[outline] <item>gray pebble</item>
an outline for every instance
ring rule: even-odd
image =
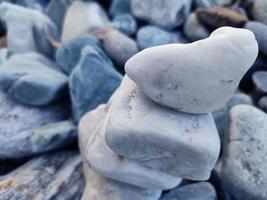
[[[54,22],[53,22],[45,15],[39,11],[23,7],[9,3],[2,3],[0,6],[0,18],[7,30],[7,39],[8,49],[16,53],[39,52],[47,56],[52,57],[54,56],[54,49],[47,39],[48,35],[53,38],[58,39],[59,35],[58,29]]]
[[[26,54],[14,55],[0,67],[0,89],[13,97],[19,101],[26,104],[37,106],[42,106],[50,104],[66,96],[68,79],[64,74],[54,69],[53,70],[53,66],[46,65],[49,61],[44,59],[40,63],[40,56],[36,56],[32,54],[29,55]]]
[[[57,123],[53,123],[40,127],[34,131],[32,136],[31,137],[32,148],[32,152],[36,153],[45,152],[58,149],[62,147],[64,147],[72,143],[76,140],[77,136],[77,134],[76,127],[72,121],[68,120],[64,121],[58,122]]]
[[[188,17],[183,28],[183,31],[187,39],[192,42],[195,41],[207,38],[210,34],[209,30],[202,24],[201,24],[197,18],[195,13],[191,13]]]
[[[259,51],[266,56],[267,56],[267,39],[266,35],[267,31],[267,25],[263,24],[264,23],[250,21],[245,24],[244,28],[246,28],[250,30],[254,33],[259,46]]]
[[[145,26],[141,28],[140,28],[137,34],[137,42],[140,49],[143,49],[155,46],[173,43],[182,43],[186,42],[183,36],[178,32],[172,32],[164,30],[155,26]]]
[[[168,29],[172,29],[179,26],[183,24],[186,18],[190,11],[192,1],[190,0],[167,0],[169,1],[156,0],[150,1],[152,0],[132,0],[131,5],[131,9],[134,16],[148,22]]]
[[[112,22],[112,26],[117,29],[126,34],[127,35],[134,35],[136,33],[137,29],[137,23],[135,19],[132,15],[128,14],[123,14],[115,16]]]
[[[31,136],[32,136],[34,131],[40,127],[48,124],[57,122],[66,119],[69,113],[68,108],[64,104],[38,108],[34,107],[29,107],[25,105],[19,103],[9,98],[4,94],[0,92],[0,114],[1,118],[0,135],[0,159],[11,158],[20,158],[33,155],[34,153],[32,150]]]
[[[227,130],[229,126],[229,112],[232,107],[236,105],[243,104],[252,105],[253,103],[251,97],[243,93],[236,93],[227,101],[223,107],[213,112],[212,113],[213,117],[215,121],[216,125],[221,141],[222,143],[223,141],[224,135]]]
[[[121,80],[121,75],[115,70],[113,65],[111,61],[107,56],[100,48],[96,48],[93,46],[88,46],[83,49],[81,59],[79,63],[76,67],[72,72],[69,79],[70,92],[71,96],[73,111],[75,120],[77,121],[87,112],[95,108],[100,104],[107,102],[109,98],[115,90],[119,85]]]

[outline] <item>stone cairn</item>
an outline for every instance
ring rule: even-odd
[[[184,179],[200,181],[207,180],[218,159],[220,148],[220,142],[216,127],[210,112],[222,107],[235,91],[240,80],[255,60],[258,53],[258,46],[253,33],[248,30],[227,27],[223,27],[216,30],[206,39],[189,44],[173,44],[154,47],[143,50],[128,60],[125,66],[126,74],[120,86],[106,105],[101,105],[96,109],[86,114],[79,123],[80,146],[84,162],[84,169],[87,181],[86,189],[83,196],[83,200],[158,200],[162,191],[176,187]]]

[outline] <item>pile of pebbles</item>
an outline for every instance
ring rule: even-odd
[[[159,200],[243,200],[267,200],[267,153],[267,36],[267,0],[96,0],[0,0],[0,187],[0,199],[51,200]]]

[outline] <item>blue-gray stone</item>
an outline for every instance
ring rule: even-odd
[[[133,0],[112,0],[112,1],[109,12],[111,16],[114,16],[123,14],[127,14],[131,13],[131,1]]]
[[[51,21],[48,17],[41,12],[37,10],[32,9],[5,2],[0,5],[0,17],[1,21],[7,30],[7,43],[8,49],[16,53],[39,52],[49,57],[54,57],[54,48],[48,40],[48,36],[57,39],[59,38],[59,34],[58,29],[55,23]]]
[[[69,110],[67,105],[63,103],[51,106],[41,107],[30,107],[26,105],[20,103],[10,98],[5,94],[0,92],[0,114],[1,118],[0,123],[0,159],[15,158],[20,158],[33,155],[34,153],[32,150],[31,136],[36,129],[42,126],[64,120],[69,116]]]
[[[210,33],[208,29],[202,24],[201,24],[197,18],[197,17],[195,13],[191,13],[188,17],[183,28],[183,31],[187,39],[192,42],[199,40],[204,39],[208,37],[209,37]]]
[[[119,15],[115,16],[112,22],[112,26],[115,28],[128,35],[134,35],[136,33],[137,29],[137,23],[135,19],[132,15],[128,14],[121,14],[123,15]]]
[[[71,0],[51,0],[48,5],[45,11],[45,12],[56,24],[60,32],[62,31],[62,29],[64,21],[65,15],[69,6],[71,2]]]
[[[162,196],[160,200],[217,200],[217,195],[215,189],[210,183],[206,182],[198,182],[200,183],[195,183],[182,186],[174,189]]]
[[[266,56],[267,56],[267,39],[266,35],[267,31],[267,25],[264,24],[259,22],[250,21],[245,24],[244,28],[246,28],[252,31],[255,35],[256,39],[258,43],[260,52]]]
[[[124,66],[128,59],[135,55],[138,51],[138,47],[136,41],[126,35],[115,29],[108,29],[103,31],[103,32],[100,36],[103,42],[103,47],[108,56],[113,60],[116,65],[121,66],[124,68]]]
[[[134,16],[140,19],[148,22],[155,25],[160,26],[167,29],[173,29],[177,27],[182,25],[190,12],[191,8],[192,0],[153,0],[154,1],[148,0],[132,0],[131,3],[131,9]]]
[[[107,102],[109,98],[119,85],[122,77],[115,69],[111,61],[100,48],[96,48],[93,46],[88,46],[83,49],[81,59],[78,65],[72,72],[69,79],[70,91],[71,97],[74,116],[77,121],[87,112],[97,107],[99,104]]]
[[[0,90],[3,91],[19,101],[26,104],[37,106],[42,106],[47,105],[66,96],[67,92],[67,87],[68,79],[64,74],[41,62],[39,60],[33,59],[32,54],[29,55],[25,54],[19,54],[13,56],[7,61],[2,64],[0,68]]]
[[[215,121],[216,125],[221,141],[223,143],[224,135],[228,129],[229,125],[229,112],[232,107],[237,105],[242,104],[252,105],[253,103],[251,97],[243,93],[236,93],[229,99],[223,107],[213,112],[212,113],[213,117]]]
[[[31,137],[32,148],[32,152],[37,153],[41,153],[49,151],[58,149],[68,145],[74,142],[77,138],[77,132],[76,127],[72,121],[71,120],[67,120],[61,122],[53,123],[43,126],[39,128],[34,131],[32,136]]]
[[[186,41],[185,40],[181,33],[177,32],[170,32],[162,29],[155,26],[147,26],[140,28],[137,34],[137,42],[140,49],[143,49],[155,46],[173,43],[183,43]]]
[[[256,71],[258,72],[254,72],[252,76],[252,80],[254,88],[253,95],[253,96],[256,102],[257,101],[263,96],[267,95],[267,72],[265,71]]]
[[[258,102],[258,104],[259,108],[265,112],[267,112],[267,96],[264,96],[260,98]]]
[[[81,53],[84,47],[88,46],[88,45],[96,47],[100,45],[99,41],[94,37],[89,35],[85,35],[74,39],[69,42],[58,49],[56,53],[56,60],[58,64],[61,68],[64,73],[69,74],[70,74],[73,69],[75,68],[79,61],[81,56]]]

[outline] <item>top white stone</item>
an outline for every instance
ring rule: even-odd
[[[223,27],[214,31],[209,38],[188,44],[169,44],[145,49],[128,60],[125,66],[125,71],[130,78],[137,83],[146,95],[159,104],[185,112],[190,113],[203,113],[210,112],[219,108],[229,99],[236,89],[240,80],[254,62],[258,54],[258,45],[252,32],[245,29],[227,27]]]

